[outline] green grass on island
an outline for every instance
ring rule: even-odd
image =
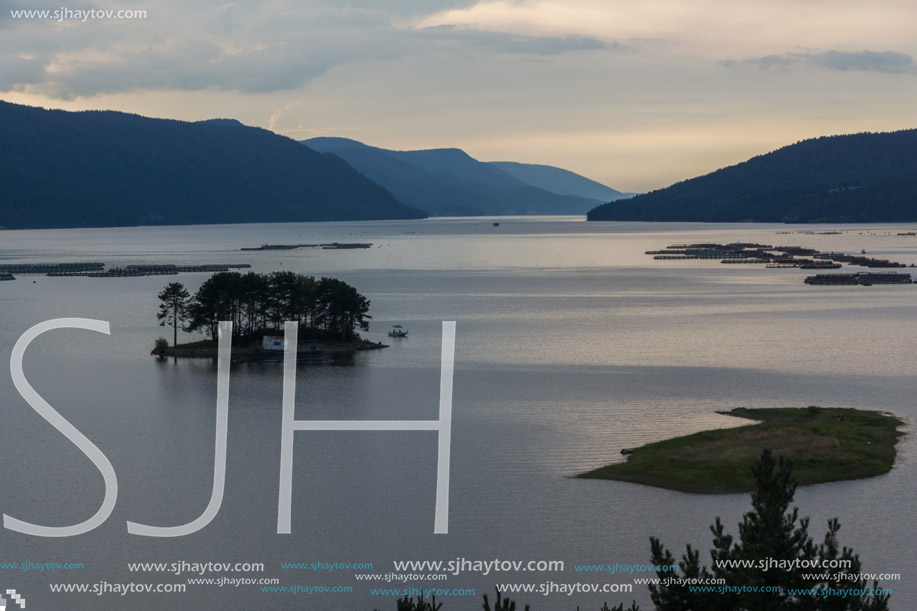
[[[883,474],[891,469],[894,463],[896,442],[903,433],[897,430],[904,422],[891,414],[875,411],[810,406],[806,408],[733,409],[729,415],[759,421],[746,426],[708,431],[649,444],[633,450],[626,462],[613,464],[577,475],[581,478],[618,480],[692,493],[727,493],[750,492],[755,488],[750,469],[765,448],[792,461],[794,475],[799,485],[863,478]]]

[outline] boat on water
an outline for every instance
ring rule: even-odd
[[[393,329],[388,332],[388,336],[395,338],[402,337],[407,337],[408,333],[408,330],[404,329],[402,325],[393,325]]]

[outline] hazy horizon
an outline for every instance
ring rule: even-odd
[[[901,0],[882,0],[866,5],[849,0],[759,3],[700,0],[687,5],[671,0],[654,0],[637,5],[581,0],[558,3],[551,0],[409,0],[337,2],[181,3],[168,0],[151,7],[123,0],[89,7],[99,10],[145,10],[143,19],[14,17],[14,10],[41,8],[0,0],[0,100],[66,110],[106,109],[192,121],[226,116],[300,140],[318,136],[348,137],[378,147],[403,150],[456,147],[483,161],[507,160],[560,166],[627,193],[657,189],[811,137],[917,127],[917,110],[910,101],[917,92],[916,42],[917,6]]]

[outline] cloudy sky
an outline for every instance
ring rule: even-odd
[[[327,135],[345,136],[390,149],[461,147],[479,159],[548,163],[577,171],[621,190],[645,192],[816,135],[917,128],[917,3],[912,0],[329,0],[229,2],[222,0],[57,0],[0,0],[0,100],[74,110],[103,108],[187,120],[228,116],[299,139]],[[146,10],[146,19],[16,19],[12,10]]]

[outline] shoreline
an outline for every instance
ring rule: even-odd
[[[383,349],[390,347],[380,342],[357,342],[350,344],[342,343],[325,345],[320,353],[310,352],[299,352],[297,362],[321,361],[322,357],[330,357],[362,351]],[[232,362],[282,362],[284,357],[283,351],[265,350],[259,346],[253,347],[232,346],[231,351]],[[185,348],[180,345],[176,347],[171,347],[161,351],[154,350],[149,354],[162,358],[207,358],[214,359],[218,358],[218,348],[214,346],[189,347]]]
[[[783,456],[793,461],[795,478],[800,486],[873,477],[889,472],[894,464],[897,440],[905,433],[897,429],[906,423],[900,418],[887,412],[811,406],[806,408],[766,408],[758,409],[736,408],[722,414],[755,421],[747,425],[732,428],[710,430],[652,443],[630,450],[621,450],[628,460],[577,474],[575,478],[625,481],[689,493],[708,494],[746,493],[755,489],[750,467],[763,448],[771,449],[775,456]]]

